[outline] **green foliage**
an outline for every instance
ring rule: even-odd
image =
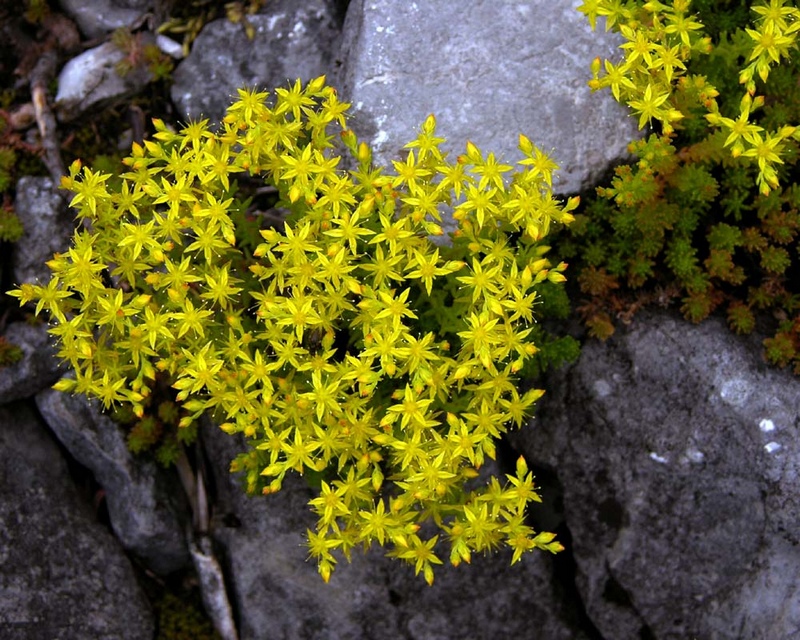
[[[519,373],[519,377],[524,380],[538,380],[550,369],[560,367],[567,363],[574,362],[580,354],[580,342],[564,332],[551,332],[545,327],[549,324],[561,324],[569,318],[572,312],[569,298],[563,286],[546,280],[537,287],[537,300],[540,304],[537,309],[537,315],[545,321],[532,325],[531,338],[538,349],[533,357],[529,359]]]
[[[742,37],[749,38],[746,63],[738,71],[738,81],[745,89],[738,106],[738,113],[729,118],[723,115],[715,98],[720,95],[717,86],[702,75],[690,72],[688,65],[694,56],[710,54],[713,44],[697,16],[690,14],[691,0],[673,0],[671,6],[654,0],[643,3],[637,0],[589,0],[577,9],[587,16],[594,29],[598,16],[606,17],[606,27],[619,31],[626,41],[620,48],[624,51],[624,60],[617,64],[598,58],[593,62],[591,88],[595,90],[608,87],[618,101],[626,103],[639,117],[640,128],[655,120],[660,124],[665,135],[671,135],[680,121],[706,111],[705,117],[712,126],[726,132],[725,147],[729,147],[733,157],[745,156],[756,160],[758,167],[756,180],[762,194],[778,187],[778,169],[789,142],[800,136],[795,126],[783,125],[771,131],[752,121],[752,113],[763,104],[763,97],[754,98],[757,78],[766,83],[773,66],[790,57],[789,53],[796,45],[800,11],[783,0],[757,3],[752,7],[755,17],[753,28],[745,28]]]
[[[22,359],[23,355],[21,348],[7,341],[6,336],[0,336],[0,367],[10,366],[18,362]]]
[[[166,376],[186,414],[178,423],[184,428],[209,411],[228,433],[244,433],[252,447],[235,462],[252,491],[276,492],[289,472],[319,476],[322,493],[309,502],[318,519],[308,537],[309,551],[327,581],[340,554],[349,559],[353,547],[385,546],[430,581],[446,540],[453,565],[503,545],[513,548],[513,563],[530,549],[561,550],[552,533],[536,533],[525,521],[526,506],[539,499],[526,463],[520,457],[514,473],[475,489],[464,486],[486,459],[495,457],[495,440],[512,426],[522,426],[541,390],[517,391],[517,375],[535,354],[534,310],[543,287],[563,283],[565,264],[551,265],[542,242],[554,224],[571,222],[577,199],[561,204],[550,193],[553,162],[521,135],[519,170],[467,143],[465,153],[449,162],[431,115],[391,175],[372,165],[370,149],[344,127],[347,107],[321,77],[302,87],[299,81],[270,99],[266,93],[242,89],[216,134],[205,121],[189,123],[177,134],[156,120],[156,140],[136,145],[119,180],[74,163],[64,180],[81,223],[70,249],[48,263],[54,275],[47,285],[25,284],[10,294],[51,313],[61,356],[75,367],[75,379],[62,379],[55,388],[97,396],[107,406],[128,404],[141,420],[160,375]],[[292,212],[283,229],[264,229],[251,257],[233,222],[240,213],[233,177],[246,171],[276,188],[280,205]],[[459,225],[448,246],[436,246],[429,237],[442,235],[441,209],[450,207]],[[151,412],[135,435],[142,447],[157,440],[158,420]],[[341,146],[352,157],[353,171],[339,169]],[[550,357],[562,357],[571,345],[554,345]],[[565,300],[549,296],[553,310],[566,309]]]
[[[796,131],[792,123],[800,121],[800,63],[788,58],[789,41],[794,42],[800,12],[780,0],[752,4],[753,28],[741,22],[740,10],[735,11],[735,32],[716,32],[714,41],[702,31],[706,17],[722,24],[726,3],[701,2],[702,14],[690,14],[688,1],[675,0],[670,7],[658,2],[586,2],[581,9],[591,17],[602,15],[626,37],[625,59],[618,67],[608,62],[602,78],[596,61],[592,87],[610,87],[615,97],[632,105],[645,125],[650,119],[639,104],[646,90],[666,99],[650,116],[661,125],[661,131],[629,145],[635,163],[618,167],[609,186],[597,189],[599,200],[587,199],[568,238],[558,245],[562,256],[573,261],[581,289],[588,299],[580,309],[592,334],[605,339],[614,332],[613,317],[627,317],[644,303],[657,302],[664,304],[678,298],[685,317],[698,323],[719,308],[724,311],[733,332],[748,333],[756,327],[756,313],[767,311],[782,321],[765,344],[766,359],[780,366],[792,364],[800,374],[800,342],[797,331],[799,258],[796,241],[800,225]],[[658,57],[675,46],[681,62],[669,77]],[[722,112],[739,110],[726,119]],[[772,33],[774,48],[767,40]]]
[[[11,242],[15,242],[24,234],[24,229],[21,222],[11,207],[7,205],[0,206],[0,241]]]
[[[144,400],[142,416],[137,416],[130,405],[124,404],[117,407],[113,415],[116,422],[128,428],[127,444],[130,450],[137,454],[148,452],[153,454],[155,458],[161,465],[166,467],[175,463],[180,455],[181,446],[193,443],[197,435],[197,426],[195,422],[179,427],[180,421],[186,414],[178,403],[168,398],[172,391],[163,387],[164,376],[160,375],[155,391]]]
[[[6,191],[11,185],[11,176],[13,168],[17,160],[17,155],[12,147],[0,147],[0,191]]]
[[[705,33],[710,37],[714,43],[728,34],[748,26],[750,19],[750,10],[747,2],[741,2],[741,0],[692,0],[691,9],[699,15],[699,20],[704,26]],[[715,43],[714,49],[718,48]]]
[[[137,69],[147,69],[152,75],[155,80],[169,79],[174,67],[171,57],[162,52],[147,32],[132,33],[128,28],[119,28],[112,33],[111,42],[126,55],[115,67],[117,73],[123,77]]]
[[[24,16],[27,21],[33,24],[41,24],[51,13],[47,0],[25,0],[24,5]]]

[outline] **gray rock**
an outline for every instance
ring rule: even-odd
[[[64,198],[50,178],[40,177],[22,177],[17,181],[16,190],[15,209],[24,229],[24,234],[13,246],[13,278],[15,284],[30,283],[46,284],[51,279],[51,272],[45,263],[53,258],[53,253],[66,251],[69,246],[74,227],[74,220],[68,211]]]
[[[26,283],[46,284],[50,279],[51,273],[45,263],[52,258],[54,253],[64,251],[68,248],[74,227],[64,199],[50,178],[40,177],[22,177],[17,181],[15,207],[25,233],[12,247],[12,279],[15,285]],[[57,360],[44,325],[34,326],[23,323],[13,323],[6,329],[5,336],[8,341],[22,349],[24,359],[13,365],[0,368],[0,404],[31,396],[55,382],[64,371]]]
[[[92,107],[109,104],[138,93],[152,80],[152,74],[147,68],[138,66],[123,76],[115,68],[125,57],[125,53],[110,41],[74,57],[64,66],[59,75],[55,107],[58,118],[62,121],[73,120]]]
[[[9,325],[6,330],[4,336],[9,343],[20,348],[23,354],[22,359],[16,363],[0,368],[0,404],[30,397],[55,383],[66,372],[66,367],[60,364],[50,338],[47,333],[47,327],[43,324],[35,326],[20,322]]]
[[[565,518],[572,535],[580,589],[589,615],[605,638],[701,638],[754,640],[798,637],[800,611],[800,381],[788,372],[765,367],[757,341],[747,343],[732,335],[718,318],[694,327],[663,313],[639,315],[628,330],[619,332],[607,343],[588,342],[576,366],[551,376],[534,425],[517,435],[517,443],[532,460],[555,470],[564,489]]]
[[[249,40],[242,25],[233,23],[226,19],[217,20],[206,25],[194,42],[189,56],[177,66],[173,75],[172,100],[186,119],[208,118],[213,122],[219,122],[229,105],[237,99],[237,88],[256,86],[272,90],[298,78],[306,81],[333,71],[333,51],[338,41],[340,25],[336,2],[332,0],[310,0],[300,3],[289,0],[277,0],[267,3],[263,13],[247,17],[255,32],[254,38]]]
[[[551,559],[543,553],[529,554],[511,568],[509,554],[502,553],[488,558],[476,557],[470,565],[438,567],[432,588],[406,564],[386,558],[377,547],[366,554],[355,553],[351,565],[342,559],[327,585],[320,578],[313,563],[306,562],[305,530],[314,527],[314,519],[307,503],[313,492],[301,479],[288,477],[280,493],[266,497],[247,497],[235,478],[228,473],[228,464],[240,450],[238,441],[207,425],[201,433],[211,462],[216,492],[213,536],[223,550],[233,591],[231,595],[239,614],[241,640],[268,638],[312,640],[391,640],[398,639],[429,640],[527,637],[534,628],[540,638],[582,640],[587,636],[564,620],[553,590]]]
[[[0,574],[0,637],[18,640],[73,640],[77,638],[104,640],[140,640],[153,637],[154,627],[149,604],[137,582],[129,561],[108,531],[96,521],[89,508],[78,496],[57,446],[30,408],[23,403],[0,407]]]
[[[59,440],[76,460],[92,471],[97,481],[104,489],[112,527],[123,546],[137,556],[155,573],[164,575],[182,568],[190,562],[182,523],[185,519],[186,505],[180,501],[179,481],[173,473],[167,474],[154,463],[134,457],[127,447],[123,430],[83,396],[66,394],[49,389],[36,396],[36,403],[42,415]]]
[[[468,139],[484,151],[515,162],[522,157],[517,147],[520,132],[558,162],[561,169],[553,183],[558,193],[573,193],[583,189],[625,153],[625,147],[637,134],[636,124],[608,93],[591,95],[586,83],[590,78],[590,64],[595,56],[616,57],[614,35],[591,31],[585,18],[575,10],[579,1],[557,4],[527,0],[468,0],[464,2],[429,1],[395,3],[353,0],[348,7],[339,57],[343,62],[337,82],[343,97],[354,105],[352,128],[378,152],[374,156],[382,165],[406,155],[401,146],[418,136],[419,127],[431,112],[437,117],[437,133],[448,140],[447,148],[461,153]]]
[[[119,28],[130,28],[140,21],[147,11],[152,9],[154,2],[149,0],[59,0],[64,12],[74,20],[83,34],[89,38],[98,38]]]

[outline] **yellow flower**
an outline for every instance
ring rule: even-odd
[[[437,248],[431,254],[425,255],[419,251],[413,251],[414,261],[410,266],[414,266],[417,268],[410,271],[405,274],[406,278],[423,280],[422,281],[429,296],[431,293],[434,278],[440,276],[449,274],[459,270],[464,266],[464,263],[459,261],[448,261],[446,264],[439,266],[439,249]]]
[[[648,83],[640,99],[629,101],[630,107],[640,114],[639,125],[640,130],[652,119],[663,119],[668,112],[661,108],[670,96],[668,91],[659,94],[652,83]]]

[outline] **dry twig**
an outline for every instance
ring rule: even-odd
[[[59,184],[62,176],[66,173],[60,150],[55,117],[47,101],[47,86],[49,82],[55,75],[57,60],[56,52],[51,49],[42,54],[30,74],[30,86],[36,121],[38,126],[44,153],[43,161],[55,183]]]

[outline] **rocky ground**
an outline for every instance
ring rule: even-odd
[[[305,560],[303,533],[310,525],[309,488],[299,480],[270,498],[247,498],[227,467],[242,444],[206,423],[191,469],[208,489],[209,525],[198,530],[178,472],[128,451],[125,431],[83,398],[62,395],[48,387],[65,373],[54,359],[43,325],[32,325],[7,297],[2,302],[2,335],[23,350],[20,361],[0,369],[0,638],[212,638],[212,618],[219,637],[251,639],[444,639],[485,638],[606,639],[800,639],[800,381],[763,364],[758,339],[737,339],[717,320],[689,326],[667,309],[644,312],[607,343],[587,341],[577,363],[549,375],[536,418],[507,442],[498,467],[522,453],[537,471],[545,504],[532,517],[538,527],[557,530],[568,549],[554,558],[531,553],[512,568],[504,553],[440,571],[430,589],[411,570],[374,552],[339,567],[328,586]],[[45,3],[30,0],[18,8],[0,8],[3,42],[0,70],[6,97],[1,145],[15,145],[21,160],[34,149],[44,160],[17,162],[7,194],[26,232],[15,244],[2,243],[2,286],[48,279],[44,261],[68,245],[73,222],[55,183],[66,162],[87,153],[107,163],[149,132],[149,119],[219,118],[238,86],[272,87],[325,74],[354,107],[351,125],[375,148],[378,161],[392,160],[430,112],[455,150],[469,140],[513,160],[519,131],[553,154],[562,167],[555,189],[565,195],[588,189],[622,154],[637,127],[609,96],[591,95],[585,85],[590,61],[614,50],[613,38],[590,31],[573,3],[473,1],[466,3],[271,0],[244,19],[248,3],[233,3],[227,18],[221,3],[194,3],[206,20],[186,53],[179,33],[155,34],[173,12],[189,25],[190,13],[153,0],[62,0],[42,15],[26,14]]]

